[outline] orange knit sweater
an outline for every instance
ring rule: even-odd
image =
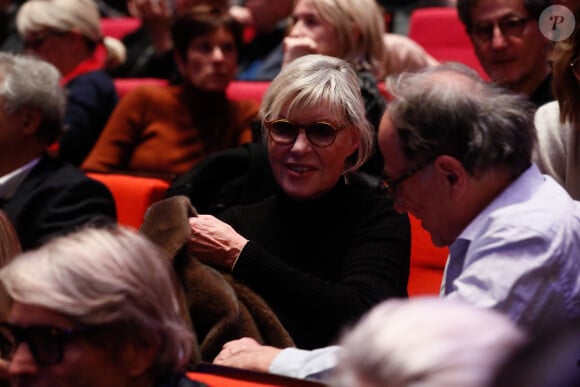
[[[150,174],[173,175],[184,173],[210,153],[230,147],[234,147],[252,140],[251,122],[257,119],[258,105],[253,101],[236,101],[226,99],[225,94],[208,94],[182,86],[148,86],[139,86],[121,99],[94,147],[82,165],[83,170],[100,172],[127,171]]]

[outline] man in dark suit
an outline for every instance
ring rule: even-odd
[[[69,232],[88,222],[108,222],[116,220],[116,211],[113,197],[104,185],[85,176],[78,168],[46,157],[45,150],[61,135],[66,97],[64,91],[59,84],[60,74],[52,65],[32,57],[0,53],[0,206],[6,213],[15,227],[24,250],[37,246],[51,237]]]

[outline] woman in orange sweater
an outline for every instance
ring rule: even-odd
[[[242,41],[242,26],[225,12],[205,7],[198,7],[178,16],[172,28],[175,59],[183,80],[179,86],[140,86],[125,96],[118,105],[94,148],[83,164],[83,170],[102,172],[135,172],[169,177],[185,172],[210,153],[252,141],[251,123],[257,119],[258,104],[252,101],[234,101],[227,98],[225,90],[235,76],[238,49]]]

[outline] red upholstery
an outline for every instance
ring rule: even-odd
[[[168,81],[164,79],[156,78],[114,78],[114,84],[119,98],[121,98],[134,88],[141,85],[154,85],[163,86],[168,85]]]
[[[427,294],[438,295],[439,291],[445,264],[448,254],[448,249],[434,246],[428,232],[422,228],[419,220],[411,215],[409,215],[411,223],[411,233],[412,237],[411,250],[411,267],[408,288],[409,296],[415,296]]]
[[[190,378],[204,383],[211,387],[301,387],[324,387],[325,385],[317,382],[306,380],[287,377],[268,373],[252,371],[230,367],[221,366],[203,363],[198,365],[195,372],[190,372],[186,375]]]
[[[138,228],[141,226],[145,212],[149,206],[155,202],[165,198],[165,194],[169,186],[168,182],[157,178],[133,176],[118,174],[109,174],[87,173],[88,176],[103,183],[108,187],[112,194],[116,203],[117,211],[118,223],[127,226]]]
[[[239,100],[242,99],[246,99],[253,100],[260,104],[262,100],[263,95],[270,84],[270,82],[244,81],[232,81],[227,90],[227,94],[230,98]]]
[[[139,19],[131,17],[120,17],[118,18],[101,18],[101,28],[103,36],[108,36],[116,38],[121,39],[127,34],[134,31],[139,27],[141,23]]]
[[[470,39],[464,27],[459,18],[455,7],[427,7],[414,10],[410,16],[408,36],[419,44],[430,54],[436,59],[442,62],[449,61],[455,61],[463,63],[473,68],[485,79],[490,79],[481,66],[476,56]]]

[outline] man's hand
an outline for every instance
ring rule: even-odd
[[[263,372],[268,372],[271,364],[276,356],[282,351],[282,349],[258,344],[254,339],[246,337],[240,339],[231,341],[225,344],[220,352],[216,357],[213,362],[215,364]]]

